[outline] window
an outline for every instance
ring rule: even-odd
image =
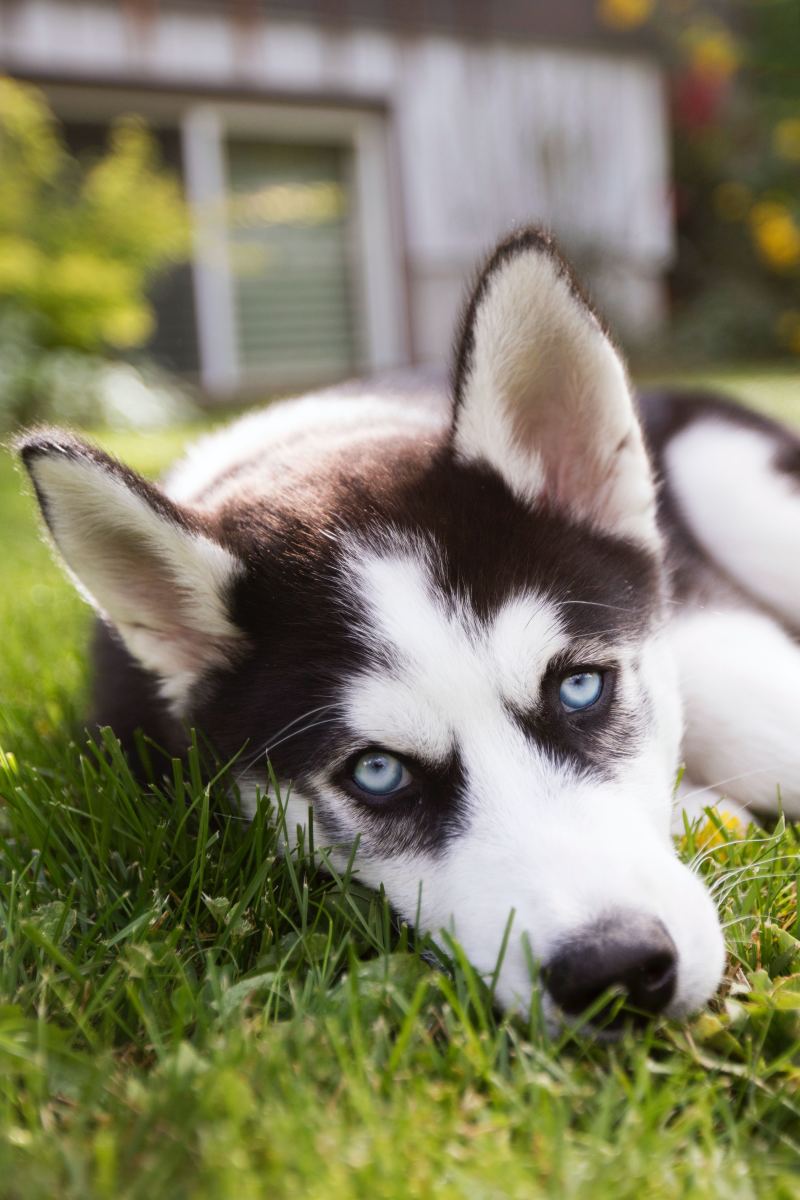
[[[358,327],[352,229],[351,151],[346,146],[285,144],[246,139],[226,139],[227,192],[226,217],[233,292],[236,347],[242,382],[279,386],[304,385],[341,379],[356,370],[362,358],[356,331]]]

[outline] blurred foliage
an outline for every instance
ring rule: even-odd
[[[44,346],[65,346],[87,351],[137,347],[152,333],[153,315],[144,292],[156,271],[185,257],[188,250],[188,221],[178,182],[160,167],[155,142],[138,119],[126,117],[113,126],[106,155],[85,168],[65,150],[55,119],[38,90],[7,79],[0,79],[0,156],[4,165],[0,180],[0,308],[26,311],[35,318],[37,335]]]
[[[671,279],[674,316],[674,347],[690,357],[740,358],[800,352],[800,6],[794,0],[599,0],[599,12],[606,24],[625,31],[650,26],[659,34],[669,66],[674,145],[675,211],[679,250]]]
[[[0,316],[0,432],[44,420],[82,425],[140,429],[161,428],[176,421],[189,420],[194,414],[194,406],[186,387],[152,363],[145,361],[134,364],[64,346],[43,347],[37,336],[38,325],[34,317],[22,311],[12,311]]]
[[[39,90],[0,77],[0,335],[0,379],[3,385],[0,422],[27,421],[54,413],[78,419],[97,412],[97,386],[92,387],[99,366],[87,356],[138,348],[149,339],[155,318],[147,296],[148,284],[159,271],[188,256],[190,223],[178,181],[161,167],[155,142],[139,119],[126,118],[113,125],[106,154],[84,165],[68,153],[56,121]]]

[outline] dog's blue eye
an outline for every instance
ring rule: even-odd
[[[375,750],[362,755],[355,764],[352,773],[353,782],[368,795],[381,797],[388,796],[407,786],[412,780],[411,772],[396,758],[387,752]]]
[[[561,681],[559,696],[563,708],[570,712],[580,711],[590,707],[598,701],[603,689],[603,678],[602,673],[595,671],[577,673],[566,677]]]

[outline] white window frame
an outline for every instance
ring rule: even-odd
[[[366,360],[363,365],[368,372],[390,369],[408,361],[404,295],[404,268],[398,252],[399,242],[392,212],[387,122],[382,114],[364,110],[285,104],[257,104],[249,102],[207,102],[190,105],[184,112],[181,123],[187,196],[198,214],[193,261],[202,386],[212,393],[234,392],[253,381],[245,378],[238,352],[234,288],[225,215],[225,198],[228,186],[225,152],[226,138],[318,144],[329,143],[351,148],[353,155],[354,227],[359,246],[360,277],[357,281],[363,297],[364,328],[360,331]]]
[[[56,114],[68,120],[106,121],[128,112],[139,112],[154,125],[179,129],[187,197],[198,213],[192,259],[200,382],[211,395],[227,396],[254,381],[245,378],[238,352],[233,278],[225,217],[227,181],[225,138],[230,137],[312,144],[335,144],[351,149],[353,157],[353,224],[358,241],[360,277],[356,281],[362,300],[363,327],[359,331],[366,373],[407,365],[410,357],[406,275],[401,220],[393,182],[389,116],[381,110],[293,101],[222,100],[195,92],[183,94],[163,91],[64,82],[44,85]]]

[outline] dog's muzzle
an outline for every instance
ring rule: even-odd
[[[542,968],[542,978],[548,992],[560,1010],[567,1016],[577,1016],[593,1008],[604,995],[612,993],[610,1006],[621,996],[625,1007],[609,1011],[609,1003],[591,1013],[591,1023],[607,1030],[617,1029],[625,1022],[641,1023],[666,1009],[674,995],[677,981],[678,956],[675,944],[661,921],[636,913],[618,913],[597,921],[570,938]]]

